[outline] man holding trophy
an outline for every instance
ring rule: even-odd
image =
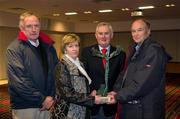
[[[92,80],[92,82],[90,86],[92,96],[98,95],[102,96],[101,99],[101,105],[95,105],[92,109],[92,119],[113,119],[115,116],[117,109],[117,105],[116,103],[111,105],[105,104],[109,99],[110,98],[106,97],[108,92],[110,92],[113,90],[113,86],[120,72],[123,70],[125,62],[125,58],[126,56],[124,51],[120,48],[115,47],[110,44],[110,42],[113,37],[113,31],[112,27],[109,23],[105,22],[102,22],[97,25],[96,29],[95,36],[97,40],[97,44],[87,47],[82,50],[82,60],[85,66],[85,68],[88,74]]]
[[[131,48],[128,59],[128,65],[124,74],[119,76],[118,80],[114,87],[114,92],[108,93],[111,98],[108,103],[111,104],[118,102],[122,104],[122,109],[120,115],[120,119],[165,119],[165,72],[166,64],[171,57],[167,54],[164,48],[151,37],[150,23],[146,20],[141,18],[132,22],[131,27],[131,31],[132,37],[135,43]]]

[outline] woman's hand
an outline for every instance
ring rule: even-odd
[[[96,96],[97,93],[96,90],[93,90],[90,95],[92,96]]]

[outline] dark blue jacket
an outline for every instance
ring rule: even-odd
[[[37,51],[29,42],[27,38],[24,34],[23,32],[19,32],[19,37],[10,44],[7,49],[7,71],[9,82],[8,81],[9,88],[11,107],[14,109],[36,108],[40,108],[46,96],[50,96],[54,97],[55,93],[55,82],[53,76],[54,68],[58,60],[56,52],[53,46],[53,42],[49,37],[42,33],[40,33],[39,39],[47,57],[47,61],[48,71],[46,77],[45,76],[43,70],[42,63]]]
[[[164,107],[165,103],[165,72],[166,64],[169,59],[169,57],[162,46],[155,41],[153,40],[149,37],[143,43],[140,48],[136,53],[135,50],[135,46],[133,46],[131,51],[132,51],[129,56],[127,71],[127,75],[125,76],[123,84],[121,82],[123,79],[124,75],[121,75],[115,84],[114,88],[117,93],[118,91],[116,98],[121,104],[122,102],[122,110],[121,119],[164,119],[165,113]],[[137,103],[131,104],[136,101]]]

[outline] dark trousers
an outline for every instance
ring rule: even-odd
[[[120,119],[142,119],[143,118],[142,113],[142,105],[140,104],[123,104],[122,107],[123,105],[120,115]]]
[[[112,116],[106,117],[104,114],[103,107],[100,107],[100,108],[99,112],[95,115],[91,116],[91,119],[114,119],[115,117],[116,116]]]

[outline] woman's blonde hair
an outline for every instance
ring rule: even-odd
[[[78,42],[79,46],[80,44],[80,37],[78,35],[74,34],[68,34],[64,36],[62,40],[62,43],[61,48],[63,55],[65,50],[65,49],[67,45],[73,42]]]

